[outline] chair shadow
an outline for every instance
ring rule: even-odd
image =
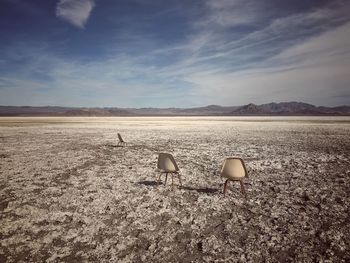
[[[124,146],[120,145],[114,145],[108,144],[105,146],[113,148],[125,147]]]
[[[162,185],[162,184],[161,182],[153,181],[149,181],[145,180],[147,181],[139,181],[138,184],[139,184],[147,186],[155,186]]]
[[[186,186],[182,186],[181,189],[192,191],[195,191],[199,193],[213,194],[218,192],[220,191],[219,189],[211,188],[205,187],[207,188],[197,188]],[[144,180],[146,181],[140,181],[136,183],[142,185],[155,187],[156,186],[163,185],[163,183],[161,182],[154,181],[150,181]]]
[[[205,187],[207,188],[196,188],[185,186],[183,186],[182,189],[192,191],[197,191],[199,193],[204,193],[211,194],[219,192],[219,189],[211,188]]]

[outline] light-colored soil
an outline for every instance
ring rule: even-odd
[[[0,118],[0,262],[215,262],[350,262],[350,118],[261,118]],[[222,193],[223,179],[218,176],[224,157],[239,156],[246,161],[249,177],[246,182],[248,201],[240,194],[238,183],[231,185],[225,198]],[[176,179],[172,190],[170,179],[166,186],[157,183],[158,173],[156,169],[158,152],[168,152],[173,154],[181,170],[184,187],[180,190]],[[128,145],[124,147],[117,147],[117,132],[121,133]]]

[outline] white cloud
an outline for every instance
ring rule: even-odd
[[[237,0],[207,0],[203,2],[205,2],[206,10],[206,14],[198,21],[194,23],[194,25],[207,30],[209,28],[214,31],[219,28],[223,28],[235,26],[240,25],[244,25],[259,22],[265,15],[266,17],[266,12],[262,12],[263,6],[259,1]]]
[[[125,107],[160,106],[189,106],[210,104],[239,105],[251,102],[256,103],[264,103],[274,101],[303,101],[319,105],[332,105],[349,104],[350,98],[349,86],[350,50],[350,25],[348,17],[344,15],[350,6],[346,4],[339,6],[328,6],[300,14],[276,18],[272,17],[266,25],[246,34],[236,36],[226,31],[214,30],[219,26],[226,27],[212,21],[207,27],[196,27],[193,35],[189,35],[183,42],[170,44],[158,49],[150,50],[154,45],[154,40],[144,35],[132,35],[133,40],[143,52],[121,52],[111,44],[108,56],[88,62],[82,62],[77,59],[58,56],[50,52],[47,46],[31,48],[28,44],[22,45],[18,43],[13,49],[1,51],[15,61],[28,61],[21,65],[12,79],[0,79],[0,104],[4,104],[10,97],[21,106],[16,96],[22,88],[26,90],[26,101],[34,105],[44,101],[52,105],[62,105],[63,100],[67,105],[84,106],[121,106]],[[230,5],[242,5],[242,0],[212,1],[209,17],[214,10],[229,9]],[[165,59],[176,55],[176,59]],[[59,3],[73,2],[65,0]]]
[[[328,31],[318,36],[311,38],[282,51],[281,53],[259,64],[258,66],[247,69],[234,72],[227,72],[208,74],[208,72],[201,72],[189,74],[186,78],[188,81],[195,84],[197,88],[196,93],[208,98],[214,98],[217,100],[213,103],[231,105],[239,105],[250,102],[259,103],[264,103],[274,101],[288,101],[292,100],[303,101],[320,105],[332,105],[349,104],[350,98],[350,93],[349,88],[350,78],[348,70],[350,67],[350,39],[347,37],[350,33],[350,22],[337,28]]]
[[[341,56],[347,55],[350,50],[350,37],[349,39],[350,31],[350,23],[348,23],[335,29],[327,32],[323,34],[312,38],[305,42],[295,46],[289,48],[285,50],[276,56],[271,59],[280,59],[286,61],[292,61],[298,58],[303,60],[307,60],[310,62],[325,57],[333,57],[336,55],[341,54]]]
[[[57,3],[56,10],[56,16],[80,28],[83,28],[89,17],[91,12],[95,5],[94,0],[61,0]]]

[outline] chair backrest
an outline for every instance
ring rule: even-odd
[[[118,135],[118,138],[120,142],[124,142],[124,141],[121,136],[119,132],[117,135]]]
[[[246,176],[247,176],[247,172],[243,159],[235,157],[225,158],[225,160],[221,171],[221,175],[226,178],[235,180],[236,179],[240,179]]]
[[[158,169],[160,169],[166,172],[175,172],[179,171],[179,169],[174,158],[171,154],[167,153],[159,153],[158,159],[158,163],[157,165]]]

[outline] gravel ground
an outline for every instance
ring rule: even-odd
[[[290,262],[350,262],[350,178],[350,118],[268,118],[192,118],[0,118],[0,262]],[[241,195],[238,183],[231,185],[225,198],[222,193],[224,179],[218,175],[224,159],[231,156],[241,157],[246,161],[249,177],[245,182],[248,200]],[[178,187],[178,181],[174,180],[175,188],[156,182],[159,174],[156,170],[158,152],[168,152],[173,154],[180,168],[184,187]],[[121,133],[128,145],[124,147],[117,147],[117,132]]]

